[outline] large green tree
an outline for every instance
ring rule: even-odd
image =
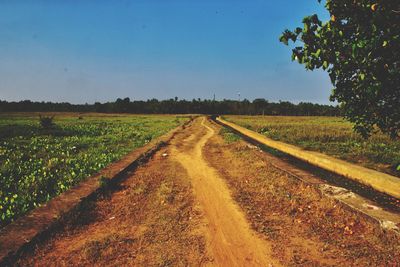
[[[354,123],[356,131],[365,137],[369,136],[376,126],[393,138],[398,138],[400,133],[400,0],[327,0],[325,5],[331,16],[330,21],[322,22],[316,14],[303,18],[303,27],[299,27],[292,31],[286,29],[279,40],[287,45],[290,40],[301,45],[293,48],[292,59],[304,64],[306,69],[311,70],[321,68],[327,71],[334,87],[330,99],[339,103],[343,109],[345,117]]]

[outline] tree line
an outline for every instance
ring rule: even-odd
[[[131,101],[128,97],[123,99],[119,98],[114,102],[108,102],[104,103],[96,102],[93,104],[79,104],[44,102],[35,102],[27,100],[16,102],[0,101],[0,112],[89,112],[112,113],[151,114],[225,114],[248,115],[281,115],[304,116],[341,116],[341,110],[339,106],[317,104],[303,102],[296,104],[287,101],[271,102],[265,99],[261,98],[250,101],[246,99],[241,101],[224,99],[219,101],[217,100],[199,99],[187,100],[179,100],[176,98],[164,100],[150,99],[146,101],[138,100]]]

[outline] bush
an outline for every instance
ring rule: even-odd
[[[53,123],[54,117],[55,116],[45,116],[39,115],[39,118],[40,126],[45,129],[53,128],[55,125],[54,121]]]

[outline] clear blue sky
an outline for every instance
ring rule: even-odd
[[[242,99],[266,98],[272,101],[287,100],[295,102],[304,101],[327,103],[331,88],[328,76],[325,72],[308,72],[300,65],[290,61],[291,50],[277,41],[283,29],[299,26],[303,16],[316,13],[328,18],[323,6],[316,0],[214,0],[195,0],[78,1],[36,0],[28,1],[0,0],[0,100],[66,101],[77,103],[114,100],[118,97],[136,99],[158,98],[163,99],[175,97],[188,99],[197,98],[212,98],[215,92],[217,99],[236,99],[239,90]]]

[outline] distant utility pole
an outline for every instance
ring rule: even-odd
[[[215,92],[213,96],[213,100],[215,103]]]

